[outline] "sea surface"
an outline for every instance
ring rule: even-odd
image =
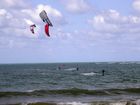
[[[140,62],[94,62],[92,63],[61,63],[27,64],[1,64],[0,67],[0,105],[14,105],[12,104],[21,105],[46,105],[44,104],[51,105],[107,105],[140,105]],[[102,70],[106,71],[105,72],[103,77]]]

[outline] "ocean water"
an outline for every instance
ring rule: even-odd
[[[65,104],[72,105],[125,105],[140,105],[140,62],[100,62],[96,63],[59,63],[37,64],[0,64],[0,105],[11,104],[25,104],[23,105],[30,104],[41,105],[45,103],[48,104],[56,104],[61,105]],[[103,68],[105,71],[103,77],[102,73]]]

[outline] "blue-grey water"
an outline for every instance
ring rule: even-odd
[[[45,101],[57,102],[57,101],[61,102],[65,100],[66,102],[68,101],[89,102],[96,101],[101,100],[99,101],[114,100],[135,100],[140,99],[140,63],[138,62],[104,62],[100,63],[60,63],[38,64],[1,64],[0,67],[0,103],[4,103],[7,102],[11,103],[15,102],[34,101],[36,102],[36,100],[40,102]],[[104,75],[103,77],[102,73],[102,70],[105,70]],[[6,101],[8,97],[9,101]]]

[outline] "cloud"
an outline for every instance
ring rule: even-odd
[[[17,13],[13,13],[5,9],[0,9],[0,28],[1,26],[0,31],[2,36],[14,36],[12,37],[21,36],[27,36],[28,30],[27,32],[26,23],[24,21],[23,17],[21,17],[19,18]],[[30,36],[29,33],[28,35]]]
[[[140,12],[140,0],[134,0],[133,4],[132,5],[135,10]]]
[[[67,10],[73,13],[83,13],[89,11],[91,7],[90,6],[87,2],[86,0],[61,0],[61,1],[65,6]]]
[[[139,50],[139,45],[140,35],[139,37],[140,29],[140,18],[139,16],[131,15],[126,16],[119,13],[118,11],[114,10],[110,9],[112,10],[105,11],[99,14],[98,14],[89,20],[88,21],[92,28],[91,30],[88,30],[87,34],[86,34],[89,38],[87,42],[89,43],[88,45],[92,47],[100,47],[107,48],[104,50],[112,50],[113,52],[120,53],[121,50],[123,54],[123,50],[127,51],[126,52],[130,51],[133,52],[134,50],[134,48]]]
[[[9,37],[11,38],[7,37],[0,37],[0,48],[19,48],[27,46],[27,41],[23,40],[19,38]],[[28,44],[29,46],[29,43]]]
[[[24,19],[27,24],[29,25],[33,25],[34,24],[31,20],[24,18],[26,19]]]
[[[127,34],[128,32],[128,34],[132,33],[130,34],[139,33],[140,31],[140,29],[138,29],[138,26],[140,26],[140,17],[138,16],[128,15],[130,16],[124,16],[120,14],[120,13],[115,10],[110,10],[106,12],[104,12],[95,16],[91,19],[89,21],[90,24],[92,24],[94,30],[96,30],[98,32],[103,33],[118,34]]]
[[[29,7],[30,3],[25,0],[1,0],[0,9],[0,31],[1,35],[0,38],[1,44],[0,46],[7,46],[12,47],[12,45],[17,45],[15,46],[22,45],[28,45],[22,43],[24,41],[21,41],[21,43],[20,45],[20,41],[16,41],[16,40],[21,39],[29,39],[41,37],[39,34],[42,35],[44,34],[44,25],[42,21],[39,16],[39,13],[44,9],[45,11],[46,9],[49,17],[53,24],[54,23],[56,24],[53,26],[60,24],[64,24],[65,22],[65,20],[63,16],[60,11],[54,8],[49,5],[45,5],[41,4],[34,6],[36,7],[32,6]],[[29,26],[34,23],[35,23],[37,27],[35,29],[35,34],[31,34]],[[5,39],[7,43],[6,43],[1,40]],[[11,40],[12,38],[12,42]]]
[[[46,10],[48,15],[51,19],[53,21],[57,24],[64,23],[65,21],[64,17],[63,16],[60,11],[57,10],[57,9],[50,7],[52,6],[40,4],[35,7],[37,8],[29,9],[22,9],[21,11],[25,16],[23,17],[27,17],[27,15],[29,19],[30,18],[35,22],[39,23],[42,22],[42,21],[39,16],[39,14],[42,10]]]

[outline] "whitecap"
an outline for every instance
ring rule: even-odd
[[[78,69],[76,68],[69,68],[67,69],[63,69],[67,71],[73,71]]]
[[[111,103],[108,105],[127,105],[127,102],[113,102],[115,103]]]
[[[60,105],[91,105],[89,103],[85,103],[77,102],[61,102],[57,104]]]
[[[82,75],[87,76],[92,76],[98,74],[94,72],[90,72],[88,73],[81,73]]]

